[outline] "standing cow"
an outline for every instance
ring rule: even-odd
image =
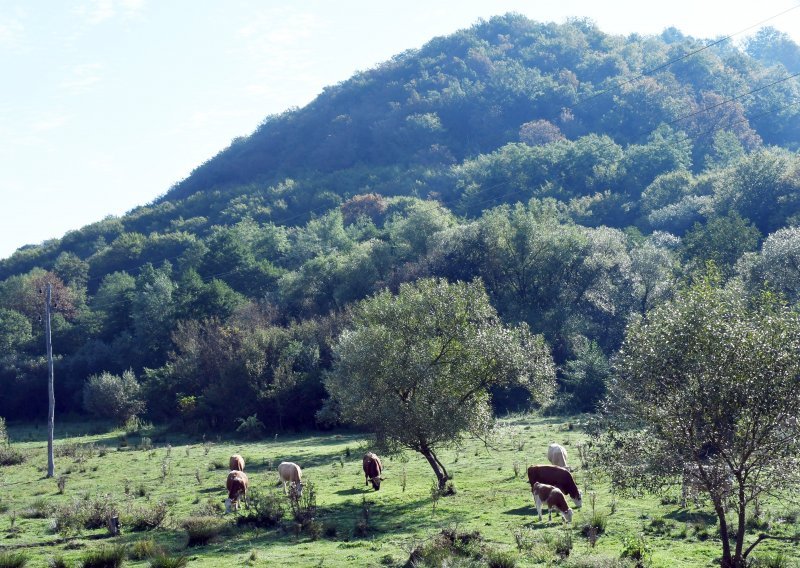
[[[244,459],[241,455],[237,454],[230,455],[229,464],[229,470],[234,471],[244,471],[245,467],[245,463]]]
[[[302,495],[302,472],[299,466],[292,462],[281,462],[278,467],[278,472],[280,480],[283,482],[284,493],[287,493],[287,485],[288,483],[294,495],[295,491],[298,498]]]
[[[581,493],[570,472],[561,467],[550,465],[535,465],[529,467],[527,471],[532,492],[535,483],[539,483],[551,485],[561,490],[565,494],[570,496],[575,504],[576,508],[580,508],[582,504],[582,498]]]
[[[238,511],[239,502],[242,498],[247,506],[247,498],[248,480],[247,475],[242,471],[234,470],[229,472],[226,482],[226,487],[228,491],[228,497],[225,501],[225,507],[226,513],[230,513],[232,509]]]
[[[368,452],[363,456],[362,465],[365,476],[365,485],[367,485],[371,482],[375,491],[379,490],[381,482],[384,478],[381,477],[382,467],[381,461],[375,453]]]
[[[551,485],[535,482],[532,487],[532,491],[540,522],[542,519],[542,507],[545,503],[548,507],[548,520],[550,520],[554,508],[560,512],[567,523],[572,521],[573,512],[567,503],[563,492],[556,487]]]
[[[547,455],[548,461],[553,465],[570,470],[567,464],[567,452],[564,447],[554,442],[548,446]]]

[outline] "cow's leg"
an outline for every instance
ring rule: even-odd
[[[542,521],[542,502],[539,496],[540,495],[538,495],[534,493],[533,496],[538,515],[539,522],[540,521]]]

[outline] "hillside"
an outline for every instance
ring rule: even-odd
[[[669,298],[681,280],[713,260],[725,276],[752,290],[768,281],[794,303],[797,299],[797,217],[800,194],[800,87],[797,46],[774,30],[762,30],[741,47],[686,36],[672,28],[657,36],[612,36],[581,20],[547,25],[509,14],[441,38],[328,88],[308,106],[265,119],[251,136],[238,139],[154,202],[38,245],[22,248],[0,265],[0,417],[41,419],[45,409],[24,403],[43,394],[42,284],[54,284],[59,299],[54,324],[59,412],[83,412],[82,390],[88,376],[132,370],[155,421],[180,417],[185,428],[236,427],[236,420],[257,414],[269,429],[310,426],[326,394],[320,379],[331,364],[331,345],[347,321],[349,305],[377,291],[426,276],[468,281],[479,277],[504,322],[525,324],[545,337],[559,366],[560,410],[591,411],[603,393],[609,358],[620,345],[627,321]],[[516,392],[497,392],[497,408],[525,408],[528,399]],[[226,400],[235,393],[244,403],[231,417]]]

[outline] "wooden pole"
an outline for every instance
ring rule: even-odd
[[[51,333],[51,297],[52,293],[51,284],[47,283],[46,304],[45,310],[46,314],[45,324],[46,328],[45,332],[46,338],[48,365],[48,372],[49,376],[48,383],[49,404],[48,419],[48,463],[47,478],[53,478],[55,473],[53,444],[54,438],[54,408],[55,404],[54,387],[54,372],[52,348]]]

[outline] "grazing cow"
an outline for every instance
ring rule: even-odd
[[[234,470],[229,472],[226,482],[226,487],[228,491],[228,497],[225,501],[225,508],[227,514],[232,510],[238,510],[239,500],[242,498],[247,506],[247,498],[248,480],[247,475],[242,471]]]
[[[245,467],[245,462],[243,457],[239,454],[235,454],[230,457],[229,462],[229,470],[233,471],[235,470],[240,471],[244,471]]]
[[[540,522],[542,519],[542,505],[547,503],[548,509],[548,520],[551,520],[551,515],[554,508],[560,512],[566,522],[572,522],[573,511],[568,505],[565,497],[561,490],[551,485],[535,482],[532,487],[532,491]]]
[[[378,456],[375,453],[369,452],[363,456],[362,465],[365,476],[365,485],[367,485],[371,482],[375,491],[380,490],[381,481],[385,478],[381,477],[382,465]]]
[[[302,496],[302,487],[303,485],[301,480],[302,472],[299,466],[292,462],[281,462],[278,467],[278,472],[280,479],[283,483],[284,493],[287,493],[287,484],[289,484],[292,492],[296,492],[297,497]]]
[[[532,488],[536,482],[554,486],[561,490],[564,494],[569,495],[575,503],[576,508],[580,508],[582,504],[582,498],[581,493],[570,472],[563,468],[551,465],[536,465],[528,467],[527,471],[530,484]]]
[[[548,461],[553,465],[570,470],[570,469],[567,465],[567,452],[564,447],[554,442],[548,446],[547,455]]]
[[[713,499],[716,495],[724,504],[733,487],[733,478],[729,473],[725,473],[726,468],[709,464],[685,463],[682,470],[681,489],[681,505],[684,509],[687,504],[687,499],[691,497],[693,501],[697,504],[700,493],[708,491],[711,487],[710,495]]]

